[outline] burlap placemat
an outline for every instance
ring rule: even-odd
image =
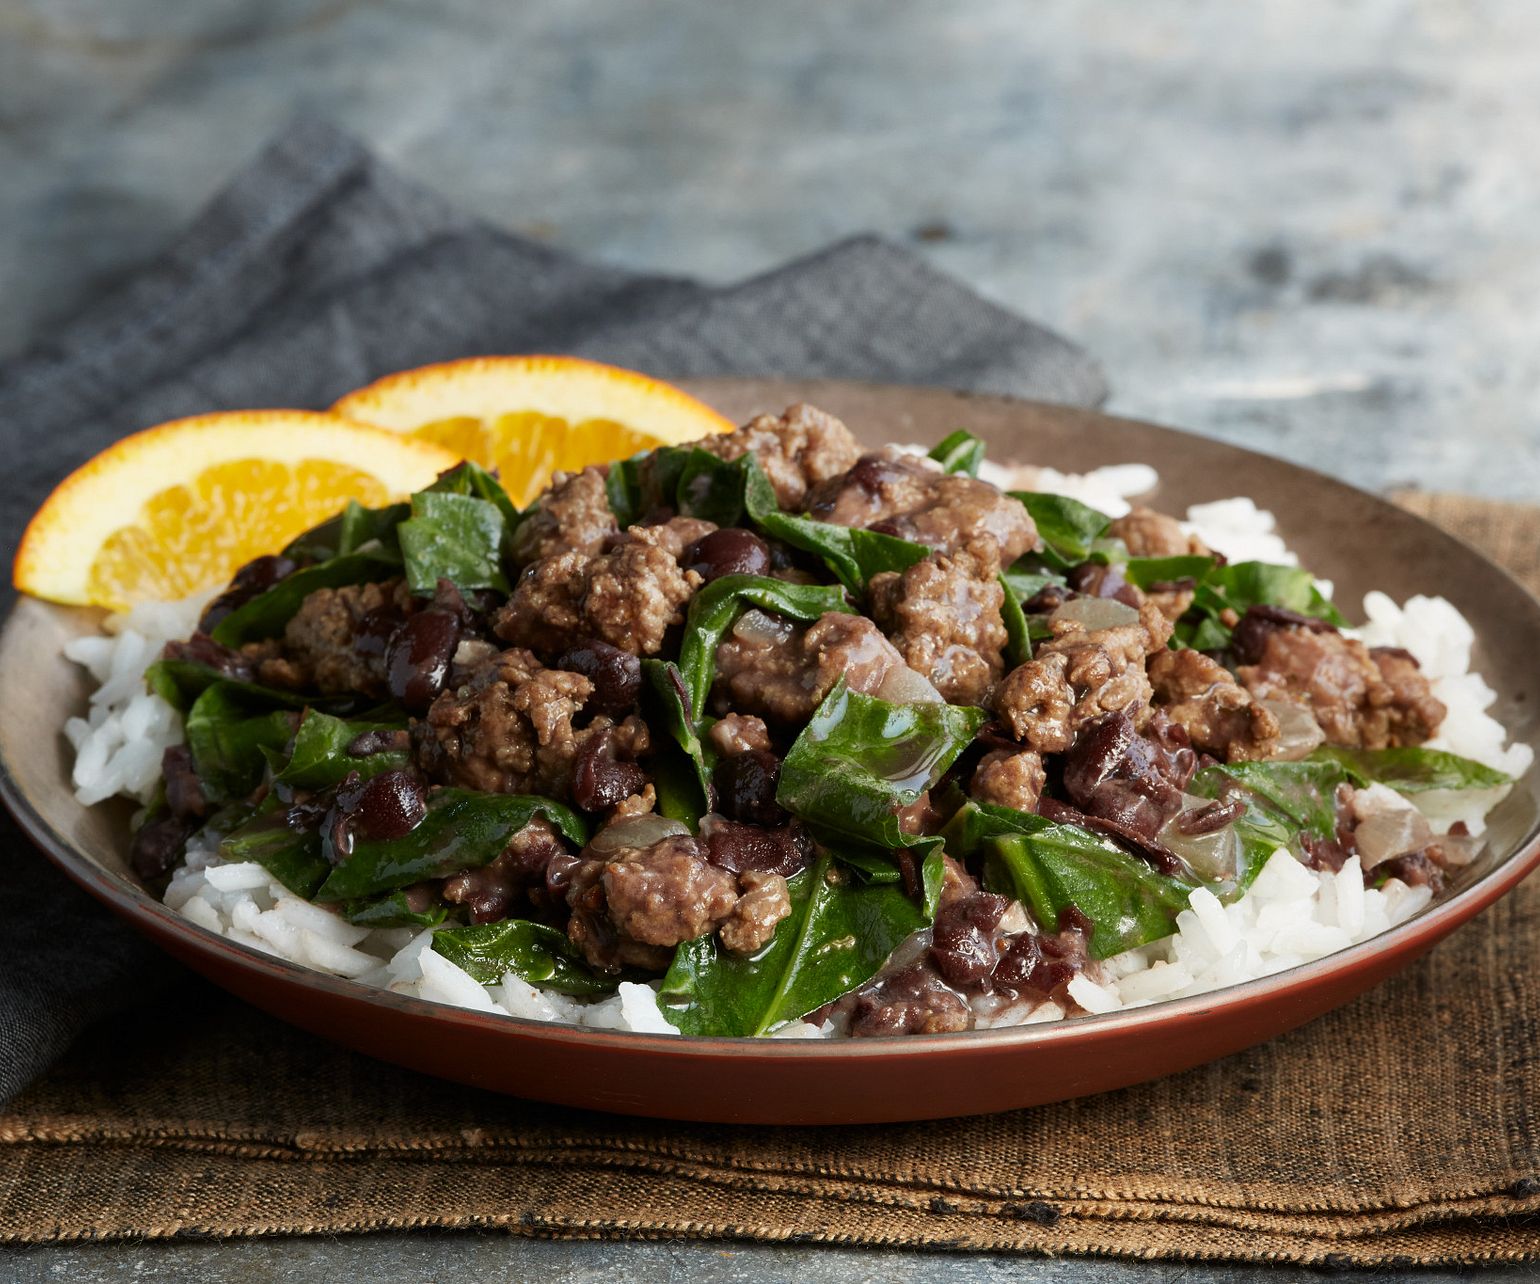
[[[813,1130],[680,1125],[583,1113],[497,1097],[434,1081],[338,1050],[269,1019],[192,979],[171,1001],[96,1028],[54,1073],[16,1099],[0,1119],[0,1238],[14,1242],[147,1237],[352,1232],[401,1227],[500,1227],[527,1235],[714,1238],[1383,1266],[1511,1260],[1540,1255],[1539,984],[1528,965],[1540,925],[1540,883],[1529,882],[1404,974],[1355,1003],[1273,1043],[1177,1077],[1088,1100],[985,1118],[898,1126]],[[1516,505],[1412,494],[1401,501],[1496,555],[1540,590],[1540,511]]]

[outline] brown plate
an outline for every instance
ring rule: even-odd
[[[697,1039],[592,1030],[486,1015],[368,988],[292,965],[213,935],[170,911],[138,888],[125,866],[127,807],[82,808],[72,796],[62,722],[85,703],[87,678],[59,654],[66,639],[95,628],[98,614],[25,600],[0,635],[0,791],[22,825],[64,872],[180,960],[249,1002],[289,1022],[384,1060],[489,1089],[582,1107],[692,1120],[790,1123],[877,1122],[996,1111],[1094,1093],[1173,1073],[1271,1038],[1346,1002],[1408,964],[1518,883],[1540,860],[1540,768],[1532,769],[1492,818],[1490,852],[1459,876],[1451,894],[1409,922],[1367,943],[1299,968],[1223,991],[1109,1015],[1007,1030],[882,1040],[816,1042]],[[1163,475],[1156,504],[1176,511],[1191,503],[1247,493],[1277,514],[1283,534],[1308,565],[1336,581],[1338,601],[1353,607],[1372,586],[1401,599],[1418,591],[1444,594],[1471,620],[1481,639],[1474,662],[1500,694],[1494,713],[1520,741],[1540,740],[1533,657],[1540,653],[1540,605],[1505,573],[1453,538],[1399,509],[1317,473],[1202,438],[1094,413],[939,390],[837,383],[721,380],[697,382],[692,389],[736,420],[804,398],[843,416],[865,441],[932,441],[960,425],[986,439],[995,458],[1050,462],[1064,471],[1126,461],[1150,461]]]

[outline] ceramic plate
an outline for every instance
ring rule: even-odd
[[[878,1040],[816,1042],[691,1039],[567,1027],[481,1014],[376,990],[300,968],[208,933],[161,905],[136,885],[126,866],[128,806],[80,807],[72,796],[62,723],[85,705],[87,677],[60,656],[65,640],[96,627],[97,613],[24,600],[0,636],[0,789],[22,825],[65,873],[177,958],[238,996],[287,1021],[385,1061],[497,1091],[601,1110],[705,1121],[795,1123],[894,1121],[1008,1109],[1099,1092],[1172,1073],[1259,1043],[1333,1009],[1404,967],[1514,886],[1540,861],[1540,766],[1532,769],[1492,818],[1490,851],[1460,875],[1447,897],[1391,932],[1315,963],[1223,991],[1114,1014],[1007,1030]],[[1540,701],[1534,700],[1535,656],[1540,653],[1540,604],[1484,557],[1419,519],[1320,474],[1206,439],[1095,413],[939,390],[837,383],[719,380],[693,383],[693,390],[737,421],[803,398],[842,416],[865,441],[933,441],[960,426],[987,440],[993,458],[1046,462],[1066,472],[1124,461],[1150,461],[1163,477],[1154,505],[1173,512],[1193,503],[1245,493],[1276,513],[1284,536],[1308,566],[1336,582],[1337,600],[1352,609],[1375,586],[1399,600],[1419,591],[1444,594],[1471,620],[1480,637],[1474,663],[1500,694],[1494,713],[1518,740],[1540,741]]]

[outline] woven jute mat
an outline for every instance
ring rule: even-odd
[[[149,1237],[355,1232],[398,1227],[500,1227],[529,1236],[722,1238],[1183,1259],[1214,1258],[1387,1266],[1506,1260],[1540,1254],[1540,983],[1528,962],[1540,937],[1540,882],[1521,887],[1406,973],[1343,1009],[1270,1044],[1177,1077],[1096,1098],[991,1117],[910,1125],[814,1130],[681,1125],[589,1114],[485,1095],[351,1055],[287,1028],[190,979],[174,1001],[99,1028],[0,1118],[0,1237],[14,1242]],[[1413,494],[1402,501],[1493,553],[1540,590],[1540,515],[1521,507]]]

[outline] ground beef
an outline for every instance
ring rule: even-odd
[[[708,734],[710,742],[718,754],[724,757],[740,756],[754,751],[772,752],[772,744],[768,729],[763,720],[755,716],[728,713],[712,725]]]
[[[282,638],[251,644],[241,649],[260,682],[290,689],[313,690],[328,694],[350,692],[375,697],[386,696],[386,649],[393,631],[416,606],[403,579],[397,578],[385,582],[317,589],[306,596],[285,627]]]
[[[1194,535],[1185,534],[1176,519],[1144,507],[1135,507],[1128,514],[1113,521],[1107,531],[1107,536],[1122,540],[1132,558],[1160,558],[1190,555],[1211,555],[1212,551]]]
[[[785,877],[778,873],[748,870],[739,874],[740,897],[729,916],[719,929],[719,938],[723,947],[731,953],[749,955],[757,952],[769,943],[779,923],[789,915],[791,910],[790,895]]]
[[[807,511],[811,517],[839,525],[867,528],[923,544],[943,553],[958,553],[981,536],[988,536],[999,548],[1001,565],[1007,565],[1038,544],[1036,528],[1022,503],[979,479],[945,473],[932,461],[891,446],[861,457],[848,473],[822,483],[809,494]]]
[[[809,405],[799,404],[790,407],[780,416],[761,415],[731,434],[709,437],[694,444],[724,460],[734,460],[752,453],[769,479],[781,509],[795,510],[801,507],[810,487],[846,472],[856,461],[860,450],[850,432],[838,419]]]
[[[493,922],[506,918],[521,895],[543,891],[547,869],[553,857],[565,854],[566,847],[557,829],[542,817],[536,817],[514,835],[505,850],[486,866],[461,872],[444,880],[440,892],[445,902],[466,906],[471,923]]]
[[[842,676],[852,691],[875,693],[889,673],[904,666],[903,658],[870,620],[862,616],[830,612],[808,627],[798,626],[786,620],[780,637],[770,638],[757,632],[731,632],[717,649],[714,697],[719,708],[751,713],[781,724],[804,723]]]
[[[492,627],[499,637],[551,657],[588,639],[597,639],[634,655],[653,655],[661,649],[668,629],[683,623],[685,606],[702,581],[696,572],[683,570],[674,556],[649,538],[629,535],[610,552],[594,557],[572,551],[534,561],[524,570],[508,603],[493,616]]]
[[[481,665],[464,684],[441,693],[412,731],[417,764],[435,782],[498,793],[537,793],[564,799],[571,797],[575,762],[590,737],[606,736],[618,757],[633,758],[647,751],[647,727],[634,717],[617,724],[600,715],[579,730],[572,725],[594,689],[589,679],[579,674],[544,668],[529,650],[502,651]]]
[[[1172,627],[1156,607],[1148,603],[1141,607],[1137,622],[1089,631],[1073,621],[1054,621],[1054,638],[1040,647],[1036,656],[1007,675],[994,696],[994,709],[1018,740],[1039,753],[1064,752],[1080,727],[1106,713],[1145,706],[1152,696],[1145,670],[1146,657],[1163,649]]]
[[[750,953],[762,948],[791,907],[784,877],[752,870],[738,875],[710,863],[700,839],[678,834],[642,848],[621,848],[600,857],[591,854],[563,874],[570,915],[567,934],[591,965],[607,971],[634,965],[656,971],[666,968],[677,945],[721,928],[724,948]]]
[[[1005,595],[998,579],[998,552],[992,541],[977,540],[954,555],[935,554],[898,573],[888,572],[873,576],[869,586],[870,611],[910,667],[927,678],[950,704],[982,704],[1004,668],[1003,652],[1007,637],[1001,613]]]
[[[592,555],[600,552],[606,540],[618,531],[607,497],[605,476],[598,468],[588,467],[575,474],[556,472],[550,485],[537,499],[533,513],[520,524],[514,535],[513,554],[518,563],[523,564],[564,552],[572,551]]]
[[[1256,661],[1237,669],[1238,680],[1256,697],[1291,700],[1307,705],[1331,744],[1370,748],[1421,744],[1435,732],[1445,713],[1410,656],[1395,651],[1379,658],[1360,642],[1314,624],[1284,623],[1246,635]]]
[[[1280,727],[1277,718],[1237,682],[1224,666],[1198,651],[1184,649],[1157,652],[1146,667],[1156,704],[1164,708],[1168,716],[1185,729],[1194,747],[1230,762],[1263,760],[1273,756],[1279,745]]]
[[[664,551],[677,561],[683,560],[686,550],[699,540],[719,529],[714,523],[698,518],[677,516],[657,524],[633,526],[627,529],[625,538],[632,541],[650,544]]]
[[[1041,755],[1030,750],[995,750],[986,754],[975,769],[969,789],[970,796],[980,802],[1027,812],[1035,811],[1046,781],[1046,772]]]

